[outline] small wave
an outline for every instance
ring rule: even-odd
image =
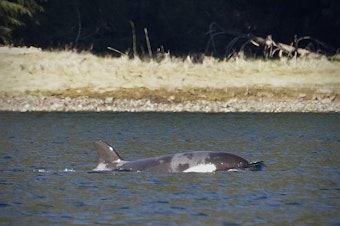
[[[74,172],[76,171],[72,168],[68,169],[69,168],[65,168],[62,172]]]
[[[227,172],[243,172],[245,170],[235,169],[231,169],[227,170]]]
[[[263,161],[257,161],[255,162],[251,162],[250,164],[250,168],[248,168],[252,171],[259,171],[263,170],[266,166]]]
[[[57,170],[41,169],[34,169],[33,172],[44,173],[63,172],[76,172],[76,170],[72,168],[66,168],[62,170]]]
[[[33,169],[33,172],[46,173],[50,172],[50,170],[44,169]]]

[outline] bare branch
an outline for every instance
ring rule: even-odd
[[[148,33],[148,32],[147,28],[144,28],[145,37],[148,50],[149,57],[152,58],[152,51],[149,38]]]
[[[133,21],[130,21],[131,29],[132,29],[132,33],[133,43],[132,41],[133,49],[133,57],[136,57],[137,55],[137,49],[136,38],[135,27]]]
[[[328,53],[336,52],[331,48],[324,43],[320,41],[309,36],[299,37],[295,36],[294,42],[289,45],[284,43],[274,41],[271,35],[269,35],[265,38],[259,37],[252,34],[245,34],[235,31],[225,30],[216,23],[211,23],[209,27],[209,31],[206,33],[209,37],[206,47],[206,52],[210,49],[212,49],[214,55],[218,53],[216,37],[222,35],[229,36],[233,37],[228,43],[225,49],[225,55],[229,57],[233,56],[237,52],[244,54],[246,49],[247,50],[252,52],[252,49],[257,48],[263,48],[263,53],[266,58],[270,57],[271,58],[277,56],[279,57],[286,56],[290,58],[297,57],[303,57],[307,56],[312,57],[320,57],[324,54],[321,54],[323,48],[325,54]],[[302,47],[299,46],[300,42],[305,40],[309,40],[315,44],[317,44],[317,49],[315,52],[314,48]],[[249,48],[245,48],[249,45]]]

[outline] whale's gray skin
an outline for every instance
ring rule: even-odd
[[[176,173],[177,172],[209,172],[222,171],[241,170],[248,169],[253,171],[260,170],[262,163],[250,163],[246,160],[236,155],[223,152],[217,152],[201,151],[175,154],[132,161],[127,161],[123,160],[111,145],[101,140],[97,140],[93,142],[97,152],[99,161],[98,166],[92,170],[97,171],[143,171]]]

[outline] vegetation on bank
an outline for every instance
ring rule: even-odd
[[[44,102],[46,96],[59,100],[79,99],[112,100],[138,100],[170,103],[200,100],[232,102],[236,100],[247,99],[246,103],[266,99],[267,103],[273,103],[277,100],[288,99],[300,102],[304,100],[327,102],[331,105],[338,106],[340,87],[339,74],[340,68],[339,45],[337,32],[340,24],[339,0],[325,0],[308,1],[232,0],[156,1],[152,0],[136,1],[117,0],[113,1],[101,0],[97,1],[85,0],[0,0],[0,100],[8,105],[19,96],[26,100],[26,95],[34,95],[38,105]],[[32,48],[15,48],[6,46],[38,46],[48,51]]]
[[[234,97],[249,98],[296,98],[311,99],[325,96],[333,101],[339,96],[340,88],[339,72],[340,68],[340,61],[335,58],[331,60],[324,58],[317,59],[307,58],[290,59],[284,58],[276,60],[246,60],[238,58],[234,58],[227,60],[220,60],[210,57],[204,57],[201,63],[194,63],[190,57],[184,59],[167,56],[160,61],[143,61],[138,58],[133,59],[123,56],[118,58],[108,57],[98,57],[87,52],[79,53],[71,51],[41,51],[37,49],[10,48],[2,47],[0,51],[0,96],[26,95],[24,94],[70,97],[86,96],[103,98],[108,97],[119,99],[149,99],[162,102],[167,101],[201,100],[226,101]]]

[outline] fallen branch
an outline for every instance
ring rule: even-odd
[[[253,47],[257,48],[262,46],[263,50],[263,55],[267,58],[280,57],[280,58],[284,56],[289,58],[300,57],[307,57],[317,58],[326,55],[331,55],[335,54],[335,51],[324,43],[316,39],[309,36],[302,37],[298,38],[295,36],[294,40],[291,44],[287,44],[279,42],[274,41],[271,35],[269,35],[265,38],[259,37],[252,34],[245,34],[238,32],[228,30],[224,30],[222,27],[215,23],[211,23],[209,27],[209,31],[207,33],[209,39],[207,43],[205,53],[207,54],[210,50],[212,55],[218,55],[217,41],[216,38],[221,35],[233,37],[225,47],[225,56],[230,57],[234,56],[235,54],[240,55],[244,55],[247,49],[245,48],[247,47],[249,52],[257,51]],[[306,40],[309,41],[308,45],[304,48],[299,46],[301,42]],[[317,48],[314,48],[313,43],[317,44]]]

